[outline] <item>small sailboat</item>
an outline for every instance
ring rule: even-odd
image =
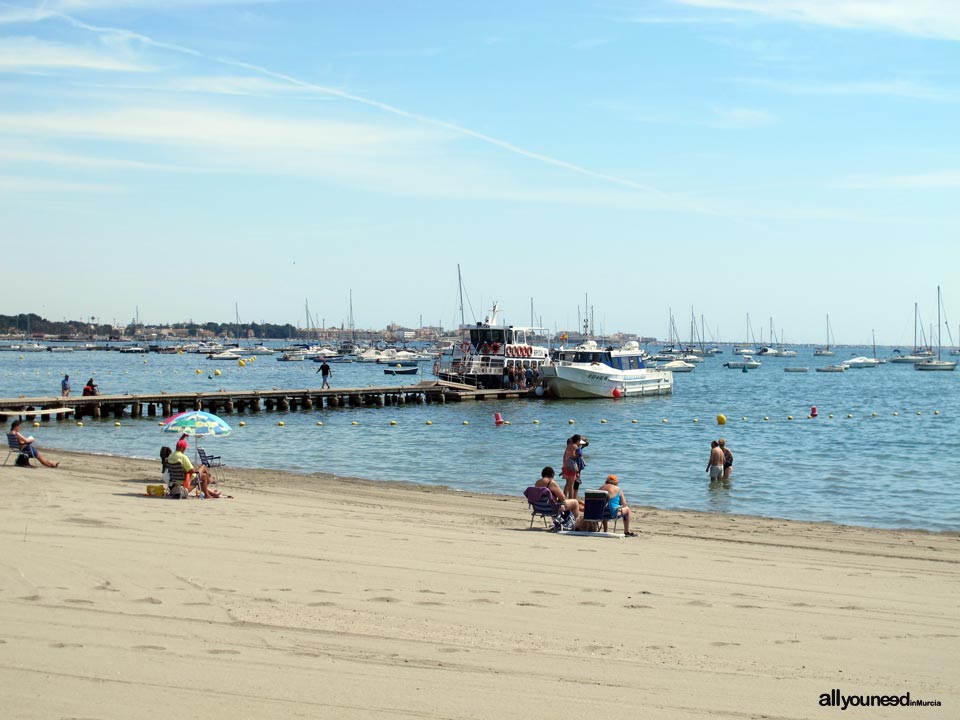
[[[916,370],[933,371],[952,371],[956,369],[957,361],[953,361],[943,360],[941,356],[942,352],[941,335],[941,320],[940,315],[942,302],[940,286],[939,285],[937,291],[938,301],[938,347],[936,359],[923,359],[915,364]]]
[[[826,314],[826,342],[825,346],[816,348],[814,351],[814,356],[834,356],[835,352],[831,348],[831,332],[829,314]]]

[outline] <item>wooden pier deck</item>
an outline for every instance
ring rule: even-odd
[[[115,395],[82,396],[65,398],[60,396],[0,398],[0,418],[4,421],[11,417],[22,416],[29,420],[40,411],[64,408],[63,412],[53,413],[58,420],[88,416],[95,418],[108,417],[168,417],[176,412],[203,410],[217,414],[249,413],[347,407],[382,407],[408,404],[439,403],[531,397],[536,397],[535,392],[503,389],[485,390],[439,380],[421,382],[416,385],[321,389],[315,388],[255,390],[224,390],[209,392],[169,392]]]

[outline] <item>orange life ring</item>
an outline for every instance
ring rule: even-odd
[[[433,373],[435,376],[439,374],[439,362],[435,362],[433,365]]]
[[[498,342],[493,342],[490,346],[490,353],[493,354],[499,354],[501,347],[500,343]]]
[[[465,341],[461,344],[460,348],[463,353],[467,353],[470,351],[471,345],[469,341]]]
[[[525,346],[524,349],[524,356],[526,357],[530,357],[532,353],[532,347],[530,346]]]
[[[505,354],[509,357],[513,357],[515,352],[515,349],[512,345],[508,345],[505,350]]]

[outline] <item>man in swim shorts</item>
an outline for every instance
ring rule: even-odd
[[[710,481],[714,482],[722,479],[724,470],[724,455],[719,446],[719,442],[715,440],[711,444],[711,451],[706,470],[710,475]]]

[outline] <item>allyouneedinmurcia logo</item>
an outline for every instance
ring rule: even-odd
[[[939,700],[928,700],[912,699],[909,692],[902,695],[869,695],[859,694],[845,695],[838,689],[833,689],[828,693],[824,693],[819,696],[819,706],[824,707],[832,707],[842,710],[858,707],[938,707],[942,704]]]

